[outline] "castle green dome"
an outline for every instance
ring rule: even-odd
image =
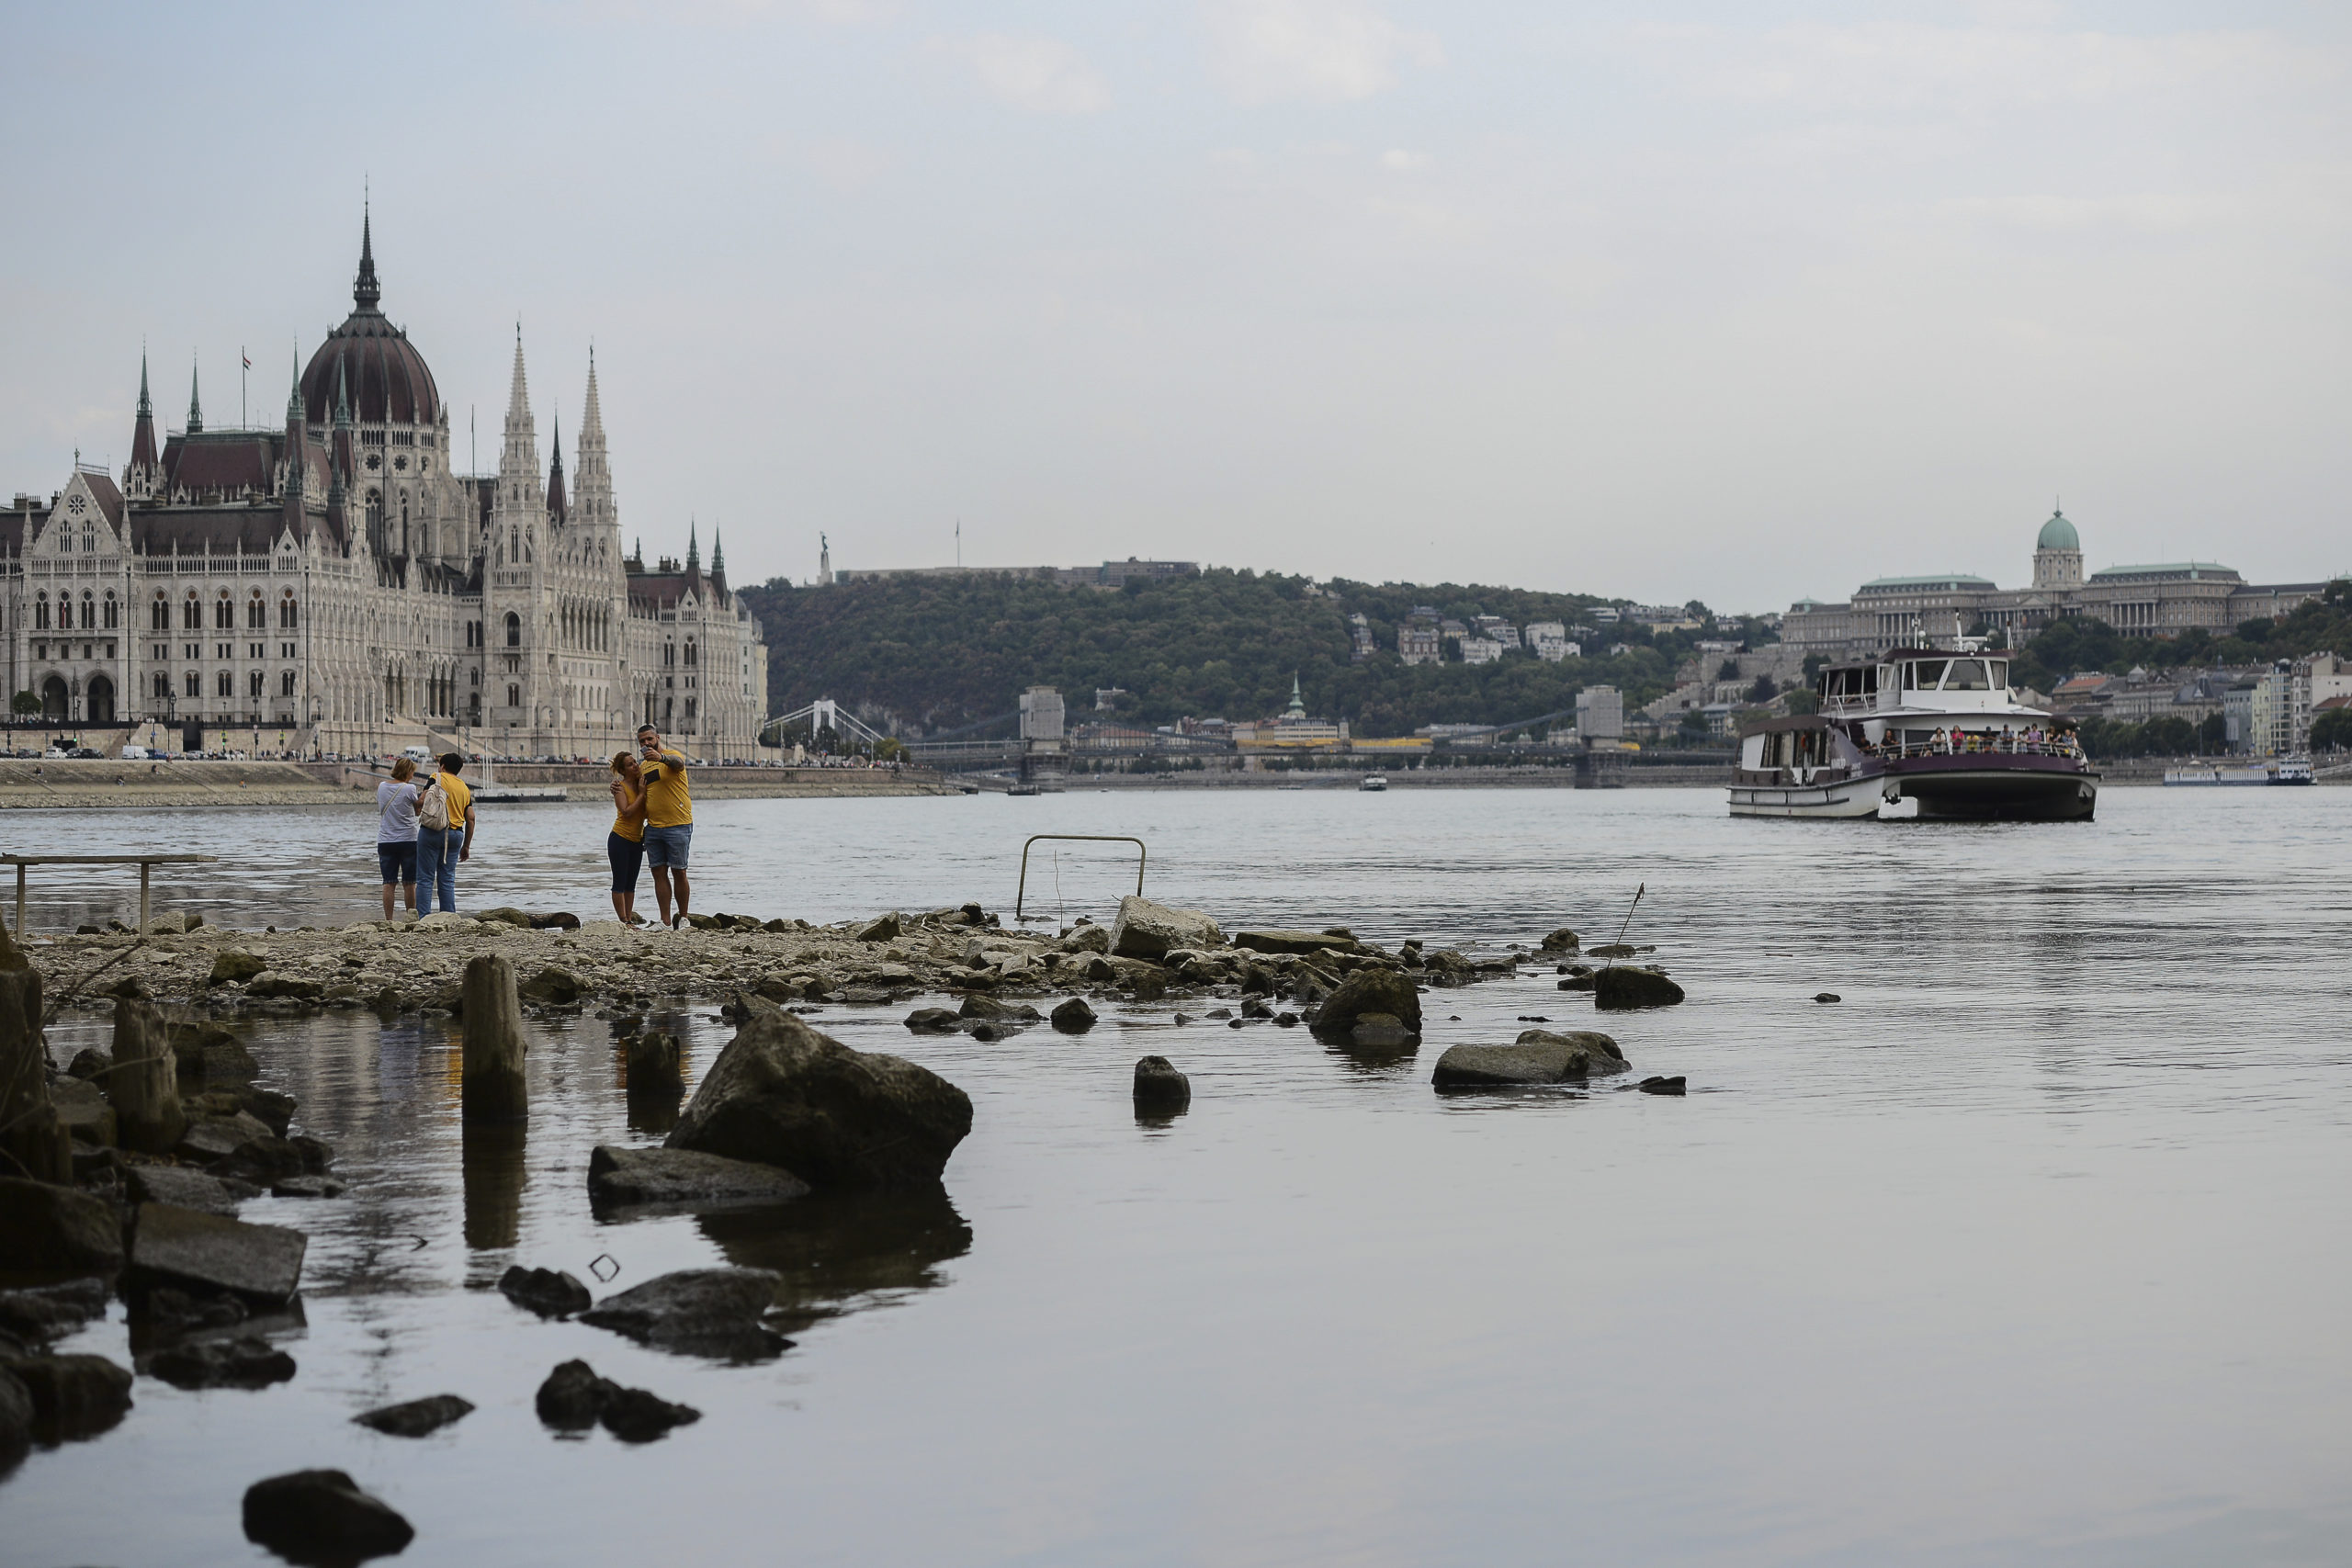
[[[2064,518],[2062,512],[2053,511],[2053,515],[2041,526],[2037,542],[2036,550],[2080,551],[2079,536],[2073,524]]]

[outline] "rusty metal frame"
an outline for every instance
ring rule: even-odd
[[[1128,835],[1091,835],[1050,833],[1030,835],[1023,844],[1019,886],[1017,889],[1015,916],[1016,923],[1021,922],[1025,897],[1025,879],[1031,846],[1043,840],[1079,841],[1103,841],[1134,843],[1139,852],[1136,895],[1142,894],[1148,849],[1140,838]]]

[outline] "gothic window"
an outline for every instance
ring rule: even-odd
[[[279,625],[282,629],[294,630],[298,624],[298,614],[297,602],[289,590],[282,598],[279,606]]]
[[[698,666],[696,643],[691,638],[686,641],[684,649],[684,663],[689,669]]]
[[[521,622],[518,615],[510,611],[505,617],[505,646],[512,648],[519,647],[520,641]]]
[[[190,671],[186,673],[185,683],[186,695],[192,700],[201,698],[201,677],[198,671]]]
[[[103,608],[104,627],[108,630],[119,630],[120,623],[120,606],[113,592],[109,592],[105,598]]]
[[[83,534],[83,552],[86,554],[95,554],[96,550],[96,536],[94,528],[85,524]]]
[[[218,672],[216,688],[219,697],[226,699],[233,697],[233,675],[226,670]]]
[[[233,630],[235,626],[234,605],[225,592],[216,601],[214,615],[214,626],[217,630]]]
[[[37,629],[48,629],[51,624],[51,608],[46,592],[37,594],[35,609],[35,626]]]
[[[514,683],[509,683],[507,687],[507,706],[512,707],[516,707],[520,705],[520,694],[519,685]]]
[[[153,679],[154,698],[159,702],[167,702],[171,694],[170,678],[166,672],[157,671]]]
[[[159,590],[151,607],[151,631],[168,631],[172,626],[169,603],[163,592]]]
[[[519,563],[521,558],[520,529],[510,525],[510,536],[508,544],[506,558],[511,563]]]
[[[280,679],[280,696],[290,698],[296,694],[297,673],[292,669],[282,671]]]
[[[371,530],[379,525],[384,518],[380,491],[370,490],[366,495],[366,521]]]
[[[203,626],[202,606],[196,593],[192,590],[187,595],[183,606],[182,623],[184,629],[190,631],[200,631]]]
[[[257,670],[249,673],[248,685],[249,698],[257,703],[264,695],[264,674]]]

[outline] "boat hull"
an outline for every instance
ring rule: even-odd
[[[2098,774],[2057,759],[1964,756],[1916,758],[1891,763],[1883,779],[1887,798],[1915,801],[1918,820],[2076,821],[2092,819],[2096,809]]]
[[[1838,819],[1865,819],[1876,818],[1883,796],[1882,780],[1875,776],[1848,780],[1833,784],[1735,784],[1729,790],[1729,809],[1732,816]]]

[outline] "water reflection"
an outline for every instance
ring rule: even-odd
[[[527,1122],[468,1122],[462,1128],[464,1237],[469,1250],[511,1249],[519,1240],[522,1202],[526,1179]]]
[[[938,1265],[967,1254],[972,1244],[972,1230],[942,1190],[923,1193],[813,1197],[774,1208],[712,1213],[699,1217],[696,1227],[737,1266],[770,1269],[780,1275],[774,1322],[786,1333],[794,1333],[829,1317],[947,1282]]]

